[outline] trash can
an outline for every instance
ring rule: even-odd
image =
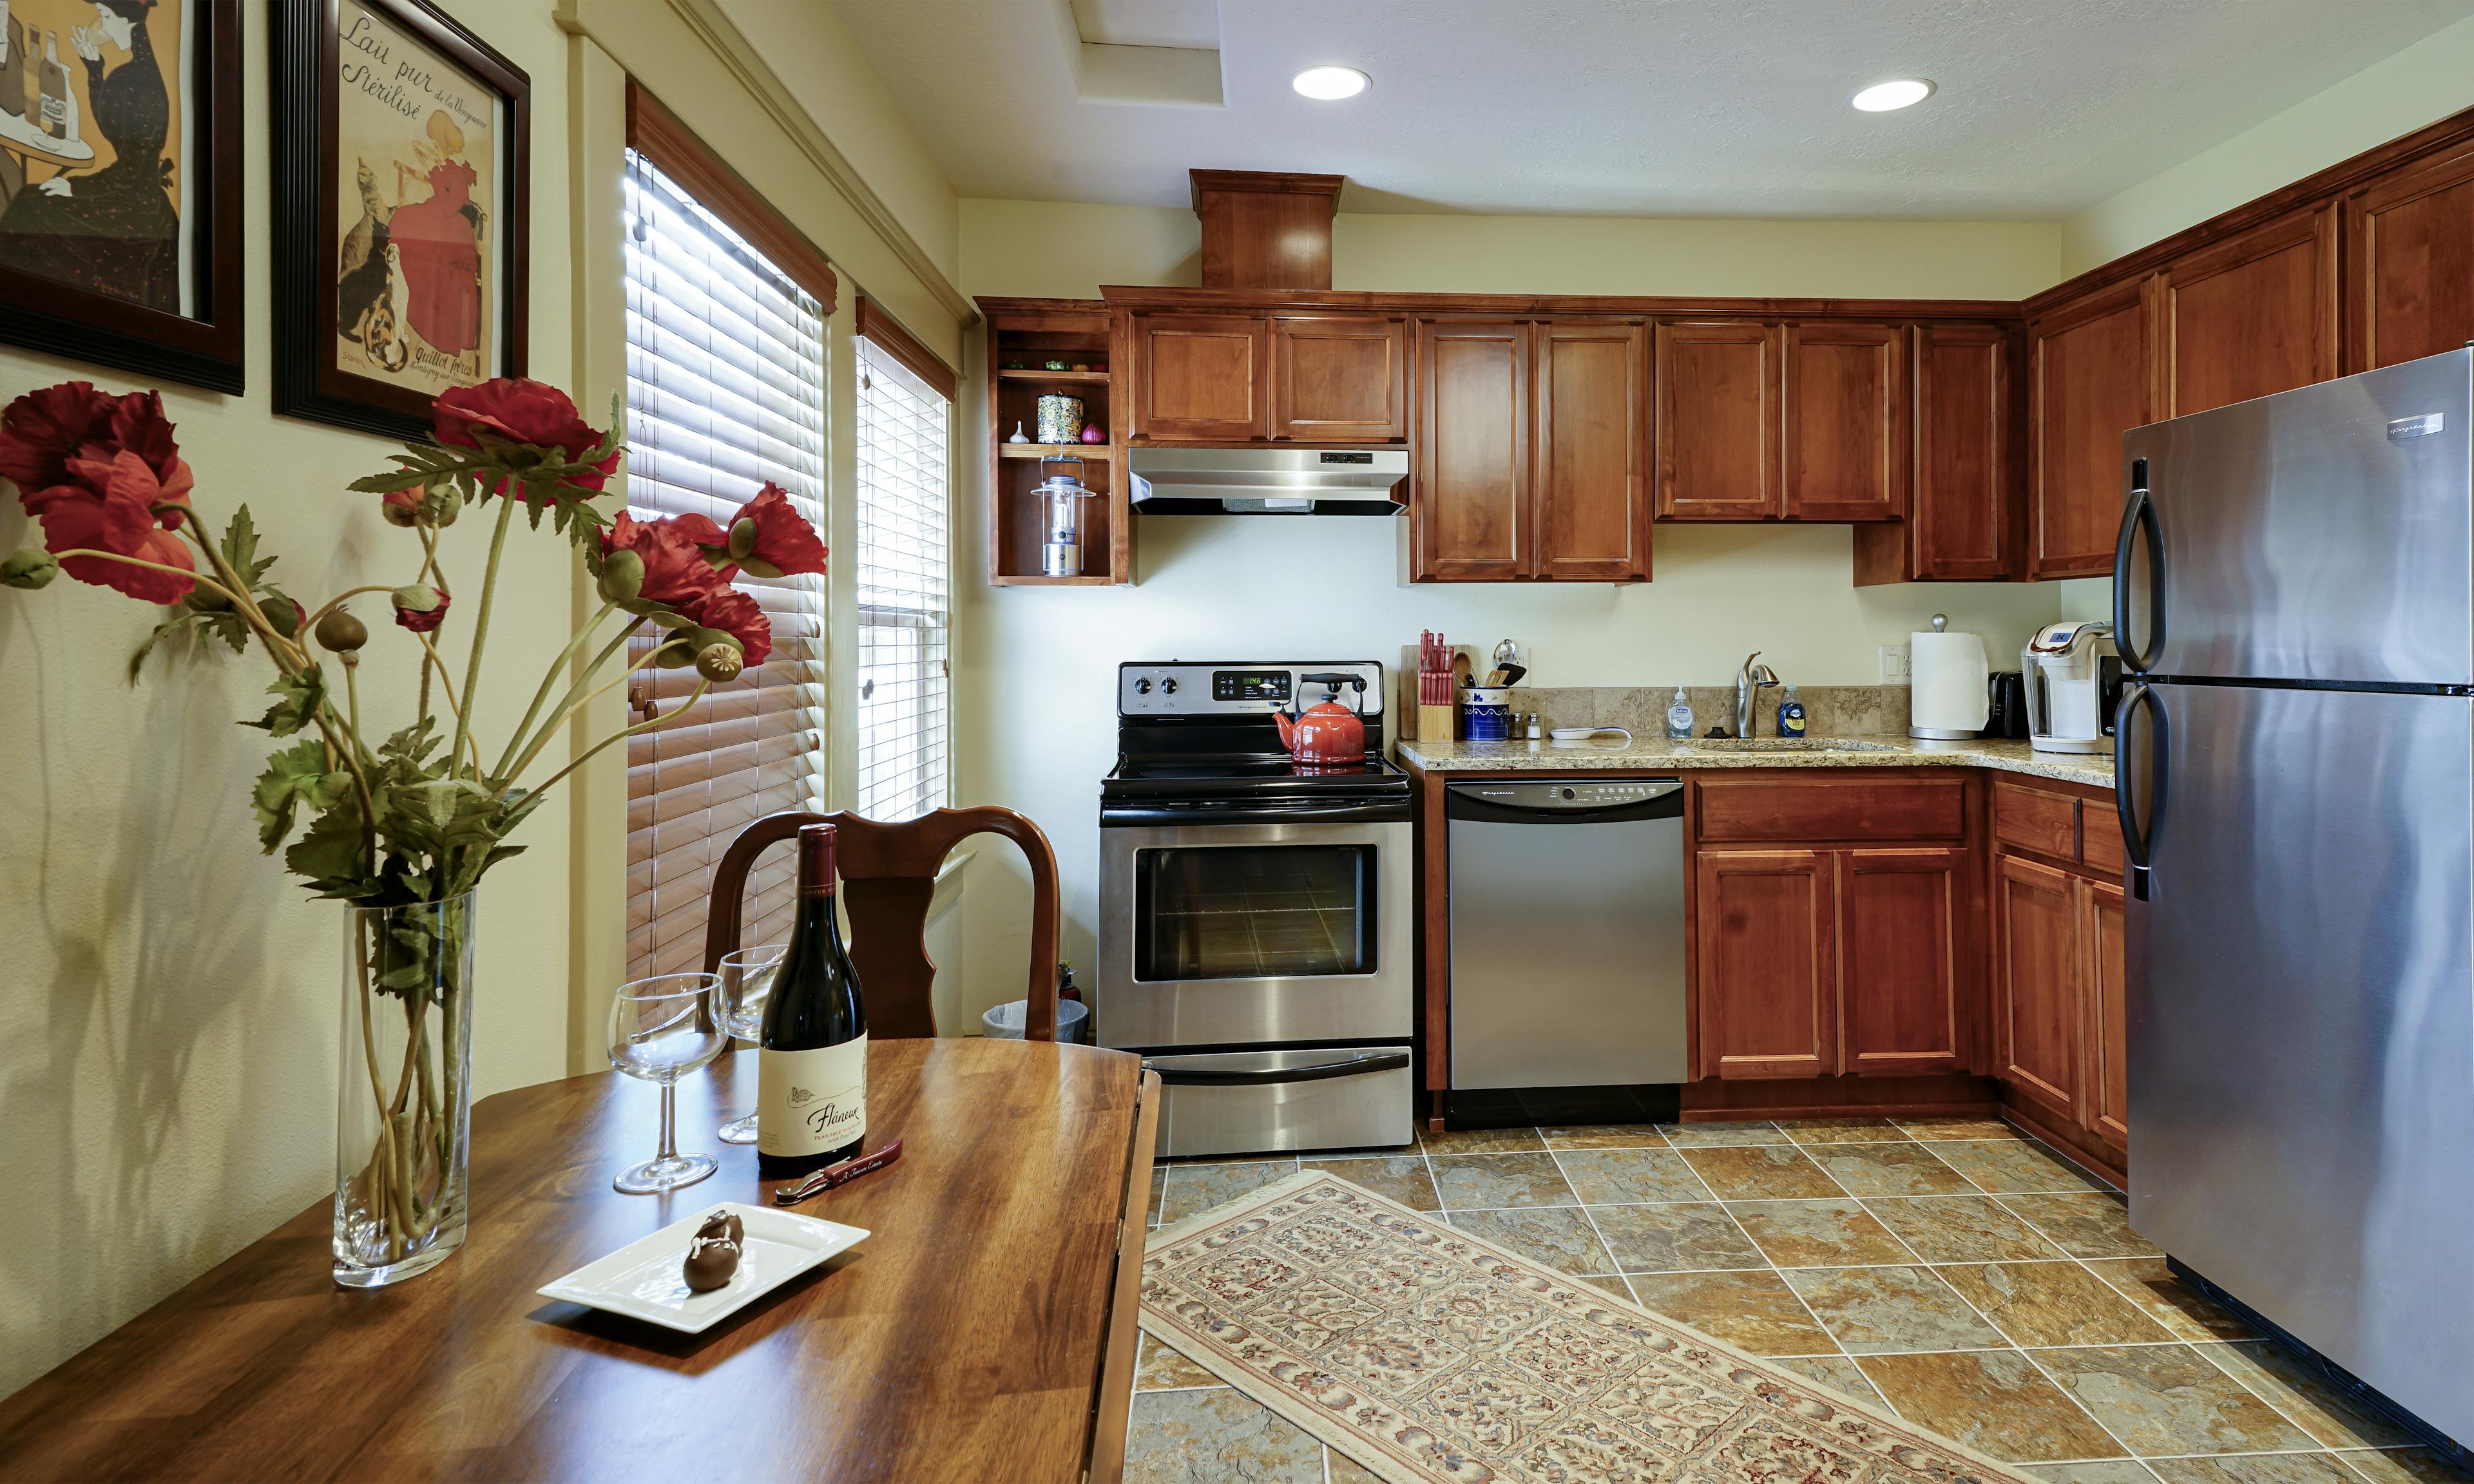
[[[1024,1039],[1028,1000],[1013,1000],[991,1008],[982,1016],[983,1033],[989,1039]],[[1060,999],[1057,1003],[1056,1040],[1061,1042],[1089,1043],[1089,1006],[1082,1001]]]

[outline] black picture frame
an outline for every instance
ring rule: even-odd
[[[274,275],[272,342],[276,413],[402,440],[426,441],[432,428],[431,395],[343,370],[337,354],[339,0],[272,0]],[[499,361],[492,375],[524,375],[528,320],[530,86],[525,72],[425,0],[355,0],[497,93],[502,103],[497,217]]]
[[[0,267],[0,343],[158,379],[237,395],[246,389],[242,244],[242,182],[243,179],[241,0],[194,0],[200,7],[192,36],[197,50],[184,76],[186,96],[195,101],[193,149],[181,167],[206,173],[190,193],[189,208],[195,220],[182,226],[193,251],[185,264],[195,314],[162,311],[14,268]]]

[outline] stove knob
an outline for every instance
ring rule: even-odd
[[[1167,695],[1174,695],[1177,689],[1177,682],[1172,677],[1161,682],[1161,691]]]
[[[1137,694],[1148,694],[1152,689],[1152,682],[1148,679],[1137,679],[1133,687]]]

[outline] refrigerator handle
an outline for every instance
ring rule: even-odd
[[[2128,892],[2138,899],[2147,900],[2154,837],[2167,803],[2167,774],[2164,762],[2168,750],[2168,717],[2152,686],[2135,681],[2124,687],[2116,714],[2117,759],[2116,804],[2123,838]],[[2145,829],[2137,818],[2133,801],[2138,792],[2131,769],[2135,750],[2127,745],[2131,714],[2144,705],[2149,711],[2149,740],[2146,749],[2148,807]]]
[[[2167,629],[2166,571],[2160,526],[2148,487],[2148,460],[2142,458],[2132,461],[2131,489],[2124,506],[2114,555],[2113,610],[2113,637],[2124,668],[2146,673],[2164,647]],[[2127,577],[2135,538],[2144,530],[2147,537],[2149,632],[2146,645],[2133,642]]]

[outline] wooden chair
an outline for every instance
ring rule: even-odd
[[[930,995],[935,967],[927,954],[924,934],[937,872],[950,850],[970,835],[992,832],[1019,845],[1031,865],[1034,899],[1025,1040],[1055,1041],[1059,896],[1055,857],[1046,836],[1031,819],[1006,807],[940,809],[913,820],[888,824],[847,813],[781,812],[757,820],[743,829],[725,851],[712,879],[704,969],[717,973],[722,957],[740,947],[742,901],[746,877],[757,856],[768,846],[793,838],[803,826],[828,823],[837,826],[837,868],[850,928],[849,955],[863,989],[869,1034],[884,1038],[930,1038],[937,1034]]]

